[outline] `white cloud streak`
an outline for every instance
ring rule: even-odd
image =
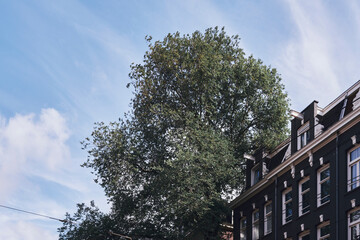
[[[294,23],[293,34],[288,43],[283,49],[277,59],[276,64],[281,72],[286,86],[292,99],[293,105],[297,110],[301,110],[313,100],[319,100],[321,106],[325,106],[335,97],[347,88],[357,81],[359,71],[353,63],[358,62],[359,56],[354,49],[358,47],[353,34],[349,35],[342,27],[344,23],[340,16],[335,16],[330,7],[321,1],[300,1],[287,0],[285,2],[289,8],[291,17]],[[360,25],[357,23],[356,34],[359,34]]]
[[[327,93],[334,97],[339,90],[338,79],[331,60],[332,48],[328,40],[332,38],[332,34],[326,26],[329,20],[320,2],[312,2],[311,6],[305,6],[297,1],[288,1],[289,6],[295,25],[297,31],[296,36],[288,44],[280,57],[280,63],[286,85],[292,87],[289,90],[295,101],[300,101],[306,104],[310,103],[312,97],[320,97],[317,95],[323,93],[314,94],[314,90],[319,84],[328,89]],[[305,94],[306,99],[302,98]],[[296,89],[301,90],[299,93]],[[308,10],[312,7],[312,11]]]

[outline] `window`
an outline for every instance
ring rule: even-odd
[[[299,182],[299,215],[302,215],[310,211],[310,178],[308,177]]]
[[[285,224],[290,221],[292,220],[292,189],[290,188],[283,192],[282,199],[283,207],[282,205],[283,217],[283,224]]]
[[[359,208],[355,210],[350,212],[348,216],[348,224],[349,228],[348,233],[348,239],[352,240],[356,240],[360,238],[360,210]]]
[[[259,164],[253,168],[251,174],[252,174],[251,185],[253,185],[260,181],[260,164]]]
[[[240,240],[246,240],[246,223],[247,225],[246,217],[242,217],[244,218],[241,218],[240,223]]]
[[[318,240],[330,240],[330,222],[326,222],[324,223],[320,225],[319,224],[318,231]]]
[[[259,239],[259,210],[255,210],[253,213],[253,226],[252,230],[253,234],[252,235],[252,239],[255,240]]]
[[[305,232],[300,234],[299,236],[299,240],[310,240],[310,235],[309,231],[307,231]]]
[[[310,142],[310,137],[309,122],[307,122],[301,127],[299,129],[297,133],[298,138],[297,142],[298,142],[297,148],[298,150],[302,148],[308,143]]]
[[[348,190],[351,190],[360,186],[360,147],[357,147],[357,148],[351,151],[349,155],[348,166]]]
[[[272,229],[272,202],[268,202],[264,207],[264,233],[265,235],[271,233]]]
[[[317,188],[317,200],[318,206],[320,206],[330,201],[330,170],[329,165],[327,165],[323,167],[318,171],[317,178],[318,185]]]

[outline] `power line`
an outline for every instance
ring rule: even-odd
[[[12,210],[21,212],[29,214],[38,216],[46,218],[53,220],[59,221],[64,223],[68,220],[62,219],[61,219],[53,217],[46,215],[41,214],[33,212],[20,209],[16,208],[3,205],[0,204],[0,207]]]

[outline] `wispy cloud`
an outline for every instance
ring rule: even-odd
[[[356,39],[342,28],[343,23],[339,16],[334,15],[331,8],[322,1],[296,1],[288,0],[284,2],[288,5],[290,11],[290,15],[294,24],[293,32],[288,43],[283,49],[277,60],[276,64],[282,73],[286,85],[295,107],[301,109],[307,104],[313,100],[319,100],[322,106],[328,104],[330,100],[339,94],[357,80],[356,76],[357,69],[353,63],[358,62],[359,56],[351,49],[357,47]],[[360,33],[358,24],[356,30]]]

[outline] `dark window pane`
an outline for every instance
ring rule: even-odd
[[[358,148],[356,149],[350,153],[350,161],[352,161],[360,157],[360,148]]]
[[[254,216],[253,220],[255,221],[259,220],[259,211],[255,211],[257,212],[254,212],[253,216]]]
[[[285,194],[285,201],[287,201],[291,199],[292,198],[291,193],[291,191],[289,191],[289,192]]]
[[[357,163],[352,166],[351,167],[351,177],[352,189],[356,188],[357,186],[358,173],[357,168],[358,170],[358,164],[360,163]]]
[[[310,132],[309,129],[306,133],[306,144],[310,142]]]
[[[309,234],[307,235],[302,237],[301,239],[304,240],[310,240],[310,235]]]
[[[320,173],[320,179],[321,181],[328,177],[330,177],[330,169],[329,168],[325,170]]]
[[[300,137],[301,139],[301,149],[304,145],[305,147],[305,138],[304,133],[300,135],[302,136]]]
[[[302,190],[302,191],[306,191],[305,190],[310,188],[310,182],[308,179],[307,181],[301,184]]]
[[[330,200],[330,180],[329,180],[325,181],[325,182],[321,184],[321,204],[322,204]]]
[[[266,214],[271,212],[272,210],[272,204],[268,204],[267,206],[266,204],[265,210]]]
[[[350,222],[353,222],[359,219],[360,219],[360,210],[358,210],[350,214]]]
[[[286,204],[286,222],[291,220],[292,214],[292,202],[288,202],[290,203]]]
[[[351,240],[357,240],[357,231],[356,226],[352,227],[351,228]]]
[[[302,213],[306,213],[307,212],[310,210],[310,192],[307,192],[307,193],[303,195],[302,200],[303,200],[302,203]]]
[[[330,234],[330,225],[331,224],[327,225],[321,228],[320,231],[320,236],[324,236],[328,234]]]
[[[266,223],[265,221],[266,227],[266,233],[267,233],[271,232],[272,228],[272,217],[270,214],[266,219]]]

